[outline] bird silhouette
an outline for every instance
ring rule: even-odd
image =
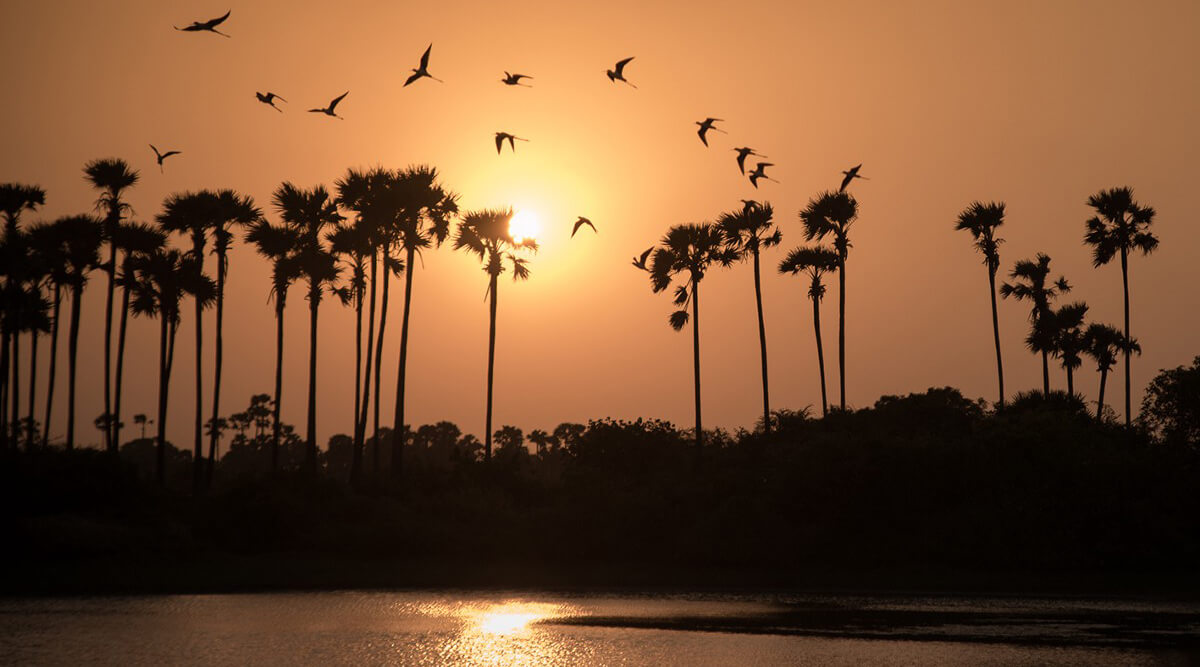
[[[512,74],[505,70],[505,77],[501,81],[507,85],[512,86],[517,86],[532,87],[527,84],[520,83],[521,78],[533,79],[531,76],[522,74]]]
[[[506,132],[495,132],[495,142],[498,155],[501,153],[501,149],[504,141],[508,140],[511,149],[515,154],[515,140],[528,141],[527,139],[518,137]]]
[[[634,57],[630,57],[617,62],[614,68],[606,71],[607,75],[611,82],[621,81],[626,83],[636,89],[638,87],[624,78],[623,70],[628,63],[634,59]]]
[[[765,171],[766,167],[773,166],[773,163],[758,162],[755,168],[749,175],[749,179],[753,186],[757,189],[757,180],[761,178],[771,181],[778,182],[777,180],[766,176]]]
[[[739,147],[731,149],[738,153],[737,161],[741,174],[745,175],[745,161],[747,157],[752,155],[758,157],[766,158],[768,156],[758,153],[753,149],[749,147]]]
[[[862,164],[860,164],[847,171],[842,172],[845,176],[839,188],[839,192],[844,192],[853,179],[858,178],[868,180],[867,178],[858,174]]]
[[[723,122],[723,119],[709,117],[703,121],[699,121],[695,123],[701,127],[698,131],[698,135],[702,142],[707,147],[708,145],[706,135],[709,130],[713,130],[724,133],[724,131],[714,126],[715,122]]]
[[[160,173],[163,173],[163,163],[166,158],[174,155],[181,154],[181,151],[176,150],[172,150],[165,153],[160,152],[153,144],[149,144],[156,156],[157,163],[160,168]]]
[[[431,75],[428,70],[428,65],[432,44],[430,44],[424,52],[420,60],[419,68],[410,70],[414,73],[409,76],[404,84],[404,88],[415,81],[423,77],[427,77],[439,82],[443,81]]]
[[[269,106],[282,113],[282,110],[275,106],[274,101],[276,99],[287,103],[287,100],[271,92],[267,92],[266,94],[255,92],[257,100]]]
[[[576,233],[582,226],[586,225],[592,228],[594,232],[598,232],[592,222],[587,217],[579,216],[572,229],[571,238],[573,238]]]
[[[227,37],[231,36],[216,30],[216,27],[225,21],[231,15],[231,10],[224,15],[220,17],[201,22],[197,20],[188,26],[181,28],[177,26],[173,26],[176,30],[194,32],[203,31],[207,31]]]
[[[335,109],[342,99],[348,95],[348,90],[345,93],[333,99],[327,107],[323,108],[316,108],[308,110],[310,112],[319,113],[323,113],[329,116],[344,120],[345,119],[335,113]]]
[[[654,247],[650,247],[639,256],[633,258],[632,265],[641,270],[648,271],[647,260]]]

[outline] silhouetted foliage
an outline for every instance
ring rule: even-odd
[[[1200,355],[1193,360],[1191,366],[1182,366],[1161,371],[1150,383],[1143,398],[1140,421],[1166,443],[1200,447]]]

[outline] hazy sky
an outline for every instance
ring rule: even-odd
[[[48,204],[29,221],[89,210],[95,198],[80,170],[88,159],[120,156],[142,171],[142,182],[127,195],[139,220],[151,220],[171,191],[230,187],[254,197],[273,221],[270,194],[281,181],[329,186],[350,167],[434,165],[466,209],[510,205],[536,211],[543,228],[530,282],[500,286],[494,422],[538,429],[589,418],[651,416],[692,423],[691,336],[666,324],[672,305],[628,261],[676,223],[710,220],[755,195],[773,203],[785,243],[765,255],[764,293],[774,408],[799,408],[820,402],[805,281],[773,272],[785,250],[803,242],[797,213],[815,193],[838,185],[842,170],[861,162],[866,177],[851,188],[861,204],[847,271],[848,402],[867,407],[880,396],[950,385],[994,401],[995,383],[986,274],[967,234],[953,231],[956,214],[974,199],[1006,201],[1002,269],[1043,250],[1091,307],[1091,320],[1120,324],[1120,272],[1116,265],[1094,269],[1082,241],[1088,196],[1102,188],[1130,184],[1139,200],[1156,207],[1160,251],[1131,261],[1133,331],[1146,353],[1134,363],[1135,402],[1157,369],[1187,363],[1200,352],[1195,186],[1200,114],[1200,4],[1193,2],[696,2],[690,3],[438,2],[7,2],[0,4],[0,47],[7,103],[0,107],[0,180],[40,184]],[[407,413],[415,425],[446,419],[482,436],[487,344],[486,277],[473,257],[446,248],[428,253],[415,275]],[[762,409],[751,267],[713,271],[701,286],[705,426],[750,427]],[[274,340],[267,264],[241,243],[232,252],[227,295],[224,412],[233,413],[272,384]],[[354,311],[328,300],[321,310],[319,436],[351,431]],[[78,420],[84,441],[100,439],[90,422],[101,410],[103,275],[95,273],[83,312]],[[154,412],[156,393],[157,325],[133,320],[124,412]],[[288,310],[284,419],[303,426],[308,314],[298,288]],[[1027,305],[1000,302],[1007,385],[1011,392],[1040,387],[1040,360],[1024,350]],[[185,306],[172,388],[171,439],[190,445],[193,326]],[[749,145],[770,156],[777,182],[754,189],[738,174],[731,146]],[[836,397],[836,283],[822,312],[831,397]],[[384,406],[393,401],[399,298],[389,319]],[[233,7],[223,36],[175,32],[170,27],[218,16]],[[431,42],[434,81],[401,84]],[[625,73],[639,88],[610,83],[603,71],[627,56],[637,56]],[[705,149],[692,124],[708,115],[726,119]],[[531,140],[497,157],[492,133],[503,130]],[[336,119],[303,112],[349,90]],[[181,151],[160,175],[147,143]],[[576,215],[590,216],[600,230],[567,240]],[[1077,388],[1094,397],[1097,377],[1089,363],[1078,373]],[[533,75],[532,89],[498,83],[505,70]],[[282,115],[255,101],[256,90],[286,97]],[[61,368],[58,417],[65,413],[65,358]],[[1108,401],[1120,408],[1120,380],[1113,380]]]

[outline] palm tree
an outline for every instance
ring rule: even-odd
[[[6,278],[0,289],[8,290],[10,283],[14,287],[21,281],[21,277],[14,274],[16,269],[22,266],[21,258],[25,253],[21,251],[26,244],[16,242],[20,239],[19,222],[21,214],[25,211],[34,211],[39,206],[44,205],[45,193],[42,188],[18,183],[0,184],[0,212],[4,217],[4,266],[0,268],[0,273],[5,274]],[[0,405],[0,443],[6,443],[9,434],[7,407],[7,399],[10,389],[9,372],[9,345],[11,333],[6,328],[0,327],[3,331],[0,335]],[[18,418],[15,406],[11,419],[15,422]],[[14,399],[17,395],[14,385],[11,389]],[[16,355],[13,354],[13,365],[16,366]],[[33,396],[29,398],[32,405]]]
[[[280,436],[280,407],[281,403],[284,333],[284,312],[288,288],[302,275],[296,255],[300,235],[292,227],[271,225],[264,220],[253,226],[246,237],[247,242],[254,244],[259,254],[270,260],[272,264],[272,285],[271,296],[275,301],[276,331],[276,346],[274,396],[272,418],[271,474],[277,473]]]
[[[109,246],[109,259],[102,267],[108,277],[106,297],[104,340],[104,414],[112,415],[112,380],[111,357],[113,307],[118,245],[116,235],[122,216],[132,208],[120,198],[125,190],[138,182],[140,174],[121,159],[110,158],[94,160],[84,166],[85,179],[96,189],[101,191],[95,208],[103,213],[102,224],[103,235]],[[106,450],[114,453],[117,447],[112,430],[116,428],[115,420],[110,420],[104,434]]]
[[[145,440],[145,428],[148,423],[152,423],[155,421],[148,419],[147,415],[141,413],[133,415],[133,420],[135,424],[140,426],[141,430],[140,438]]]
[[[1005,399],[1004,381],[996,296],[996,274],[1000,264],[998,247],[1004,240],[995,236],[996,229],[1004,223],[1005,205],[1002,201],[986,203],[975,201],[960,213],[955,230],[970,232],[975,242],[975,247],[983,255],[988,274],[989,288],[999,388],[998,406],[1002,410]]]
[[[1068,394],[1074,396],[1073,372],[1082,364],[1081,356],[1086,346],[1084,328],[1084,319],[1089,308],[1084,302],[1075,302],[1062,306],[1054,311],[1051,319],[1053,323],[1055,352],[1066,371]]]
[[[490,276],[487,293],[490,297],[486,416],[485,421],[485,460],[491,458],[492,446],[492,414],[498,278],[506,270],[505,262],[511,265],[514,281],[529,279],[528,260],[518,256],[518,252],[528,251],[537,252],[538,246],[534,239],[524,238],[518,241],[511,234],[509,227],[513,214],[512,209],[487,209],[468,212],[460,222],[454,242],[454,250],[463,249],[475,256],[484,264],[484,271]],[[394,428],[398,435],[393,438],[393,461],[402,454],[404,426],[402,421],[396,421]]]
[[[684,284],[676,286],[674,304],[680,308],[670,315],[669,324],[678,332],[688,323],[689,316],[687,308],[690,302],[692,310],[695,410],[696,421],[695,438],[697,457],[702,450],[703,442],[701,400],[699,325],[699,285],[709,267],[715,263],[726,267],[738,258],[737,253],[725,245],[722,231],[711,223],[689,223],[671,227],[654,250],[651,260],[650,275],[653,292],[657,293],[666,290],[676,276],[682,275],[685,279]]]
[[[1016,263],[1009,277],[1015,282],[1010,283],[1006,282],[1001,285],[1000,293],[1003,298],[1011,297],[1019,301],[1029,300],[1032,304],[1030,315],[1031,333],[1026,342],[1032,351],[1040,353],[1042,357],[1043,381],[1043,394],[1048,395],[1050,390],[1048,357],[1054,349],[1053,329],[1049,321],[1052,315],[1050,304],[1058,295],[1070,292],[1071,288],[1065,278],[1060,276],[1056,281],[1048,282],[1050,257],[1043,253],[1039,253],[1035,260],[1021,260]]]
[[[779,266],[780,273],[798,274],[805,271],[810,279],[808,295],[813,304],[813,319],[819,366],[822,407],[822,417],[828,416],[828,406],[820,318],[820,303],[827,291],[822,279],[824,275],[837,270],[838,264],[838,254],[829,248],[818,246],[801,246],[790,251]]]
[[[48,446],[53,410],[55,382],[57,374],[57,363],[62,295],[65,287],[69,287],[69,277],[66,270],[66,241],[65,237],[69,230],[65,227],[56,223],[38,223],[31,228],[29,233],[34,252],[41,256],[49,269],[48,280],[52,286],[50,358],[48,368],[47,394],[44,412],[41,443]]]
[[[1151,207],[1141,205],[1133,200],[1133,190],[1127,186],[1100,191],[1088,198],[1088,204],[1099,214],[1086,222],[1085,243],[1093,247],[1093,262],[1095,267],[1103,266],[1119,255],[1122,274],[1124,305],[1124,334],[1127,340],[1133,340],[1130,332],[1128,264],[1128,255],[1135,250],[1147,255],[1157,248],[1158,240],[1150,230],[1156,211]],[[1123,350],[1125,366],[1125,422],[1127,426],[1131,424],[1131,368],[1130,357],[1131,347]]]
[[[40,335],[49,331],[50,327],[49,311],[51,306],[45,295],[45,288],[50,280],[51,268],[45,256],[41,255],[33,244],[29,233],[23,233],[29,252],[23,289],[18,290],[19,304],[17,309],[18,317],[14,333],[28,332],[30,336],[30,358],[28,410],[25,420],[26,449],[31,451],[34,447],[36,424],[34,417],[38,369],[38,346]],[[17,344],[19,338],[13,337],[13,359],[19,359]],[[14,387],[18,387],[19,375],[14,364],[13,382]],[[14,400],[14,421],[18,417]]]
[[[773,208],[769,203],[761,204],[752,202],[742,209],[722,214],[716,223],[729,247],[741,260],[751,256],[753,263],[755,296],[757,310],[761,365],[763,399],[764,431],[770,432],[770,409],[766,337],[762,303],[760,259],[760,248],[777,246],[782,241],[782,234],[773,224]]]
[[[1141,353],[1141,348],[1137,341],[1129,339],[1119,330],[1107,324],[1090,324],[1085,333],[1085,347],[1084,352],[1096,362],[1100,377],[1096,415],[1097,421],[1103,421],[1106,380],[1109,371],[1116,362],[1118,352],[1132,352]]]
[[[66,439],[66,446],[69,451],[74,448],[75,424],[75,399],[78,339],[83,291],[90,271],[100,266],[100,249],[103,242],[103,229],[100,221],[89,215],[77,215],[60,218],[55,222],[64,244],[64,267],[66,283],[71,289],[71,318],[68,339],[68,419]]]
[[[140,256],[153,254],[164,246],[166,237],[162,231],[144,223],[119,223],[110,242],[123,250],[120,274],[116,280],[122,289],[121,312],[118,328],[117,345],[117,358],[114,378],[112,440],[116,448],[120,448],[121,410],[123,387],[123,376],[128,318],[131,299],[131,291],[136,280],[134,272],[135,259]]]
[[[849,229],[857,218],[857,202],[853,196],[845,192],[835,192],[827,191],[810,200],[806,208],[800,213],[805,229],[806,240],[824,240],[827,236],[832,237],[833,247],[838,256],[839,302],[839,375],[840,409],[846,410],[845,389],[845,295],[846,289],[845,264],[851,244],[848,238]]]
[[[324,186],[319,185],[306,190],[285,182],[275,190],[273,202],[285,223],[297,233],[299,240],[296,257],[301,274],[307,279],[310,316],[310,342],[305,470],[308,474],[315,475],[317,454],[316,439],[316,400],[317,331],[319,307],[323,294],[337,280],[338,272],[335,257],[325,248],[323,234],[342,220],[334,200]]]

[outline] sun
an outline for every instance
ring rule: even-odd
[[[509,233],[515,242],[520,243],[526,239],[536,239],[540,231],[540,224],[536,213],[529,209],[520,209],[515,212],[510,220],[509,229]]]

